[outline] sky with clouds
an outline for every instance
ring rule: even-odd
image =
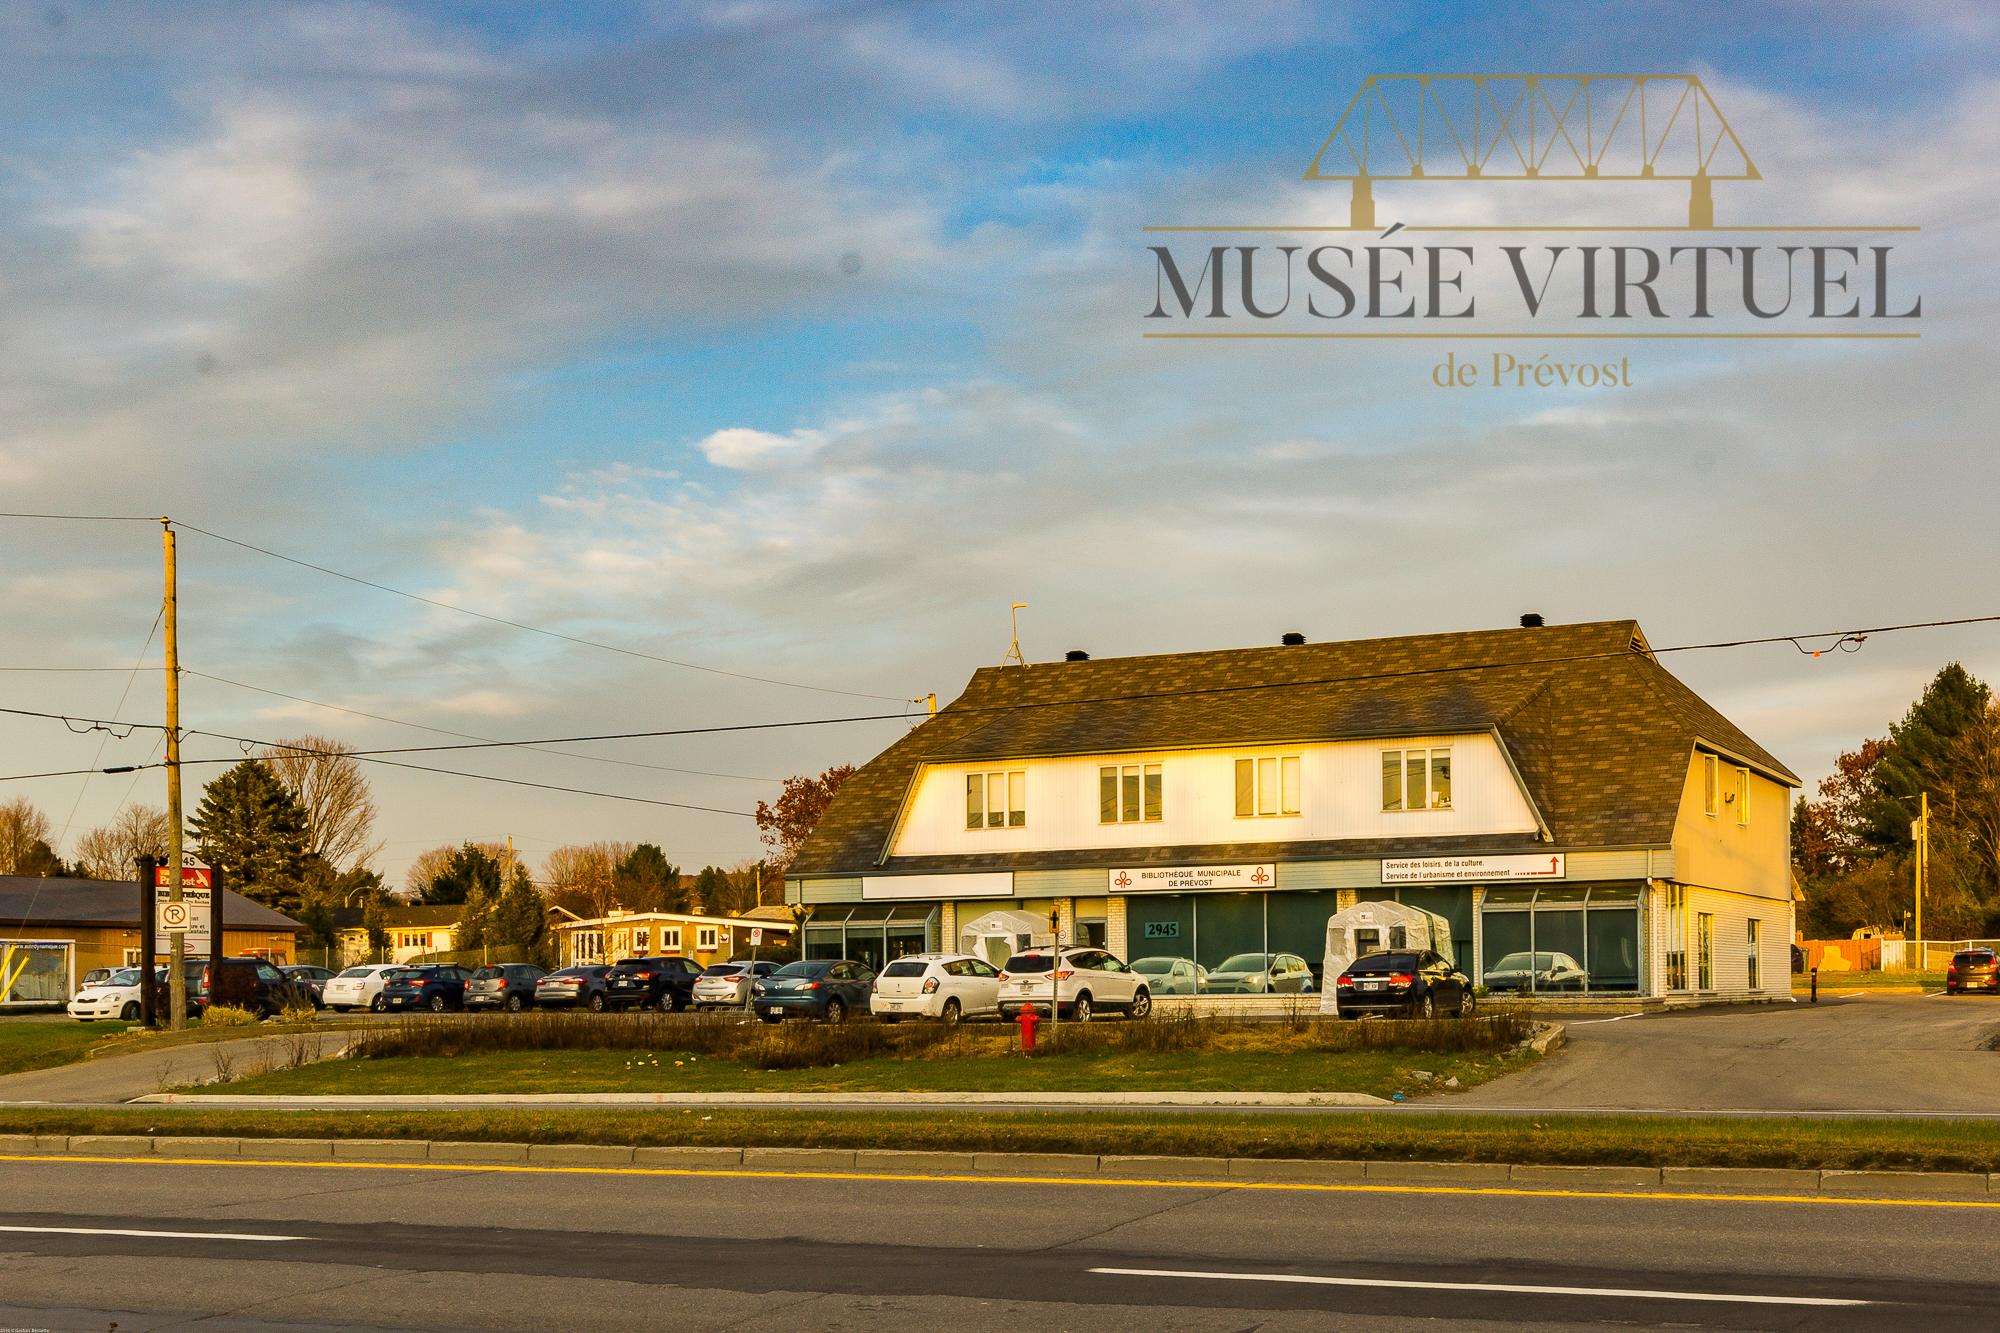
[[[894,714],[1004,655],[1013,601],[1030,660],[1357,637],[1634,616],[1656,647],[1993,613],[1995,451],[1993,216],[2000,210],[2000,24],[1986,4],[793,4],[789,3],[0,5],[0,406],[0,510],[158,516],[493,618],[462,616],[184,531],[180,556],[185,725],[231,737],[328,734],[373,747]],[[1719,223],[1922,226],[1845,243],[1896,245],[1898,287],[1924,299],[1920,340],[1629,342],[1632,388],[1493,394],[1438,390],[1429,372],[1451,342],[1147,340],[1157,269],[1146,224],[1345,224],[1347,187],[1300,178],[1362,80],[1373,73],[1696,73],[1728,116],[1763,179],[1715,186]],[[731,812],[715,814],[376,767],[387,874],[432,844],[513,837],[531,859],[566,841],[648,838],[690,866],[755,854],[749,809],[786,775],[867,759],[905,729],[897,719],[408,761]],[[157,721],[159,592],[158,525],[0,519],[0,667],[0,688],[9,708]],[[1811,781],[1863,735],[1879,735],[1945,660],[2000,679],[2000,626],[1880,635],[1857,653],[1811,659],[1787,645],[1674,655],[1669,666]],[[1378,225],[1678,224],[1685,184],[1379,184]],[[20,717],[0,722],[6,775],[147,761],[155,732],[120,740]],[[159,773],[12,782],[74,839],[129,800],[163,801]],[[189,759],[238,759],[236,743],[195,737]],[[1481,271],[1482,300],[1506,296],[1504,271]]]

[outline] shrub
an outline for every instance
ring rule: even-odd
[[[204,1010],[201,1021],[202,1027],[227,1027],[252,1025],[260,1021],[260,1015],[250,1010],[232,1005],[212,1003]]]

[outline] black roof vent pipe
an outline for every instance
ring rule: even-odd
[[[1306,640],[1303,633],[1289,632],[1282,635],[1281,642],[1284,646],[1299,646],[1305,644]]]
[[[1538,613],[1525,613],[1520,616],[1519,625],[1524,628],[1538,628],[1544,626],[1544,617]]]
[[[1079,662],[1089,660],[1089,652],[1081,650],[1068,650],[1065,655],[1065,661],[1070,662]]]

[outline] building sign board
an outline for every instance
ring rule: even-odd
[[[163,938],[177,934],[184,936],[184,949],[190,953],[208,952],[211,947],[211,906],[209,889],[192,887],[184,877],[181,903],[175,904],[170,901],[170,888],[155,886],[156,932]]]
[[[862,880],[862,896],[864,900],[905,899],[1000,898],[1013,896],[1013,872],[953,873],[886,876],[864,876]]]
[[[1381,864],[1382,883],[1481,882],[1565,878],[1565,858],[1563,854],[1523,855],[1384,859]]]
[[[206,890],[213,886],[210,867],[183,865],[182,880],[183,888],[196,887]],[[156,886],[167,886],[170,882],[170,869],[165,866],[158,866],[156,870]]]
[[[1273,888],[1275,876],[1272,864],[1199,867],[1156,867],[1113,869],[1108,872],[1108,893],[1113,894],[1215,890],[1258,891]]]

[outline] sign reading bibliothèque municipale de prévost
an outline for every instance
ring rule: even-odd
[[[1383,859],[1380,876],[1384,884],[1395,883],[1559,879],[1565,878],[1565,857],[1561,854],[1531,855]]]
[[[1191,890],[1229,889],[1249,891],[1271,888],[1274,882],[1274,868],[1271,864],[1247,865],[1188,867],[1157,867],[1113,869],[1108,872],[1108,891],[1114,895],[1136,892],[1177,892]]]

